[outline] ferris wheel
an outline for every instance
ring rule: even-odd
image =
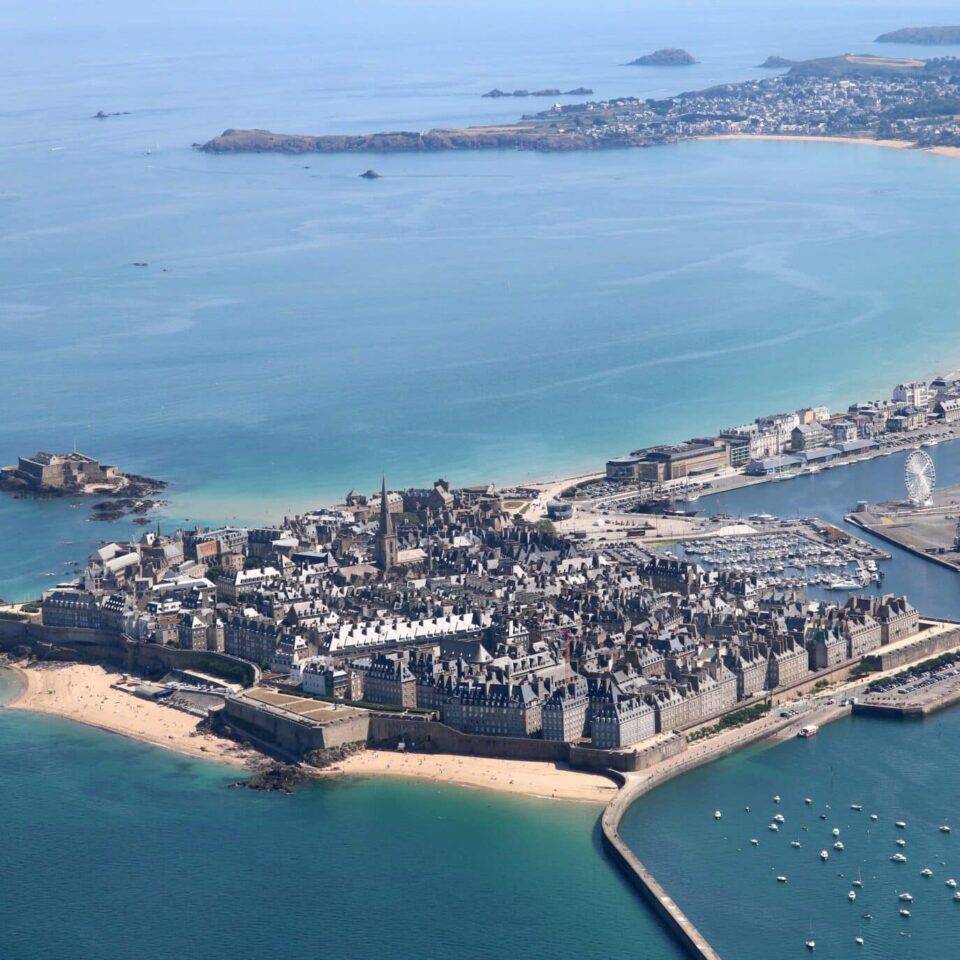
[[[915,450],[906,458],[904,470],[904,477],[908,498],[911,504],[916,507],[929,506],[932,502],[931,497],[936,484],[936,473],[934,464],[930,456],[925,451]]]

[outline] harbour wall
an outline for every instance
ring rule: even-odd
[[[957,564],[919,548],[886,532],[881,524],[871,522],[855,513],[845,515],[845,520],[861,529],[922,559],[937,564],[955,572],[960,572]]]

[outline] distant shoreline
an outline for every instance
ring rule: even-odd
[[[891,149],[906,150],[952,157],[960,157],[960,147],[939,146],[933,147],[919,147],[911,141],[848,136],[811,135],[759,134],[720,134],[695,138],[699,142],[722,141],[760,141],[783,142],[837,143],[863,145]]]

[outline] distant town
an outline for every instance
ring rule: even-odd
[[[424,131],[325,136],[275,134],[265,130],[230,129],[199,147],[208,152],[307,152],[422,151],[508,147],[551,151],[653,145],[717,136],[807,136],[850,137],[900,141],[922,147],[957,146],[960,142],[960,61],[950,57],[924,60],[848,54],[841,56],[796,62],[773,56],[762,66],[788,67],[786,74],[745,82],[724,84],[659,100],[630,97],[570,104],[555,103],[549,110],[524,117],[519,123]]]
[[[960,374],[896,385],[889,399],[854,404],[840,414],[821,406],[770,415],[678,444],[644,449],[607,461],[605,473],[567,482],[497,490],[491,484],[453,489],[444,479],[424,488],[348,493],[343,502],[258,528],[149,530],[136,540],[106,543],[92,554],[80,576],[54,586],[31,611],[45,644],[94,642],[105,649],[192,651],[202,664],[219,660],[256,682],[223,696],[210,711],[220,725],[291,757],[368,740],[457,752],[573,760],[585,766],[631,765],[646,749],[743,710],[764,709],[771,696],[798,689],[922,639],[929,627],[904,596],[854,597],[857,588],[878,577],[876,549],[825,523],[783,531],[773,517],[757,516],[752,526],[714,517],[700,546],[736,543],[753,566],[722,559],[710,569],[658,549],[683,538],[692,512],[674,506],[716,486],[781,479],[841,462],[952,437],[960,411]],[[796,582],[766,580],[761,558],[779,553],[779,565],[855,564],[866,576],[842,602],[811,599]],[[622,528],[610,519],[611,505],[635,522]],[[181,684],[172,704],[190,704]],[[35,457],[19,468],[33,477]],[[83,458],[84,473],[95,471],[93,458]]]

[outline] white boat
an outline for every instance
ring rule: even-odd
[[[929,878],[933,876],[933,871],[929,868],[923,868],[921,871],[921,876]]]
[[[900,829],[905,829],[907,825],[905,821],[896,821],[895,826]]]
[[[870,814],[870,819],[873,821],[878,821],[879,817],[877,814]]]
[[[851,804],[850,809],[858,812],[863,810],[862,809],[862,805],[860,804]]]
[[[957,880],[950,878],[945,881],[945,886],[952,888],[957,888]]]
[[[834,849],[840,851],[844,851],[844,846],[843,842],[838,840],[834,844]]]
[[[811,805],[813,801],[812,800],[812,799],[808,797],[804,799],[804,803],[807,805]]]
[[[950,833],[951,829],[949,825],[944,824],[939,827],[940,832],[945,833]]]
[[[779,795],[775,795],[772,799],[774,803],[778,804],[781,802],[781,798]]]
[[[833,837],[839,837],[840,833],[840,832],[839,828],[833,828],[832,833]]]
[[[849,901],[855,901],[856,899],[856,893],[854,890],[850,890],[847,895]]]
[[[895,842],[898,847],[903,847],[906,845],[906,841],[903,839],[897,839]]]
[[[797,848],[801,848],[801,844],[799,840],[794,840],[790,842],[791,847]]]
[[[717,820],[721,819],[722,815],[720,811],[717,809],[714,813],[714,819]]]
[[[773,820],[781,825],[785,821],[785,817],[779,813],[774,816]]]
[[[956,901],[960,901],[960,890],[958,890],[954,892],[953,899]]]
[[[907,862],[907,857],[903,854],[898,852],[893,854],[890,859],[892,862],[901,863]]]
[[[772,822],[768,825],[768,829],[773,832],[777,832],[779,830],[779,826],[776,822]]]
[[[821,860],[825,861],[829,858],[829,854],[827,850],[821,850],[819,855]]]
[[[759,844],[759,843],[758,839],[755,838],[751,839],[750,843],[755,846]]]
[[[815,940],[809,940],[805,942],[806,948],[811,951],[815,950]]]
[[[907,892],[905,892],[898,895],[898,899],[904,902],[912,902],[913,898],[911,894]]]
[[[905,908],[901,908],[898,913],[903,917],[911,917],[911,911]]]
[[[858,945],[862,946],[864,943],[864,939],[862,936],[858,935],[855,939],[855,943]]]
[[[780,875],[776,877],[777,882],[784,883],[788,882],[787,881],[787,877],[782,875]]]

